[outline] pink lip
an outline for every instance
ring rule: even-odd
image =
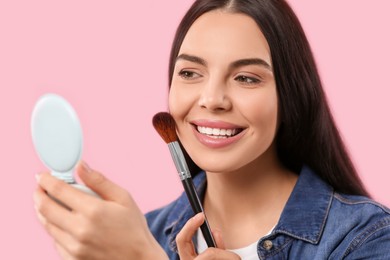
[[[197,125],[193,127],[194,134],[198,141],[207,147],[216,149],[217,148],[223,148],[228,146],[236,142],[242,138],[246,131],[245,130],[236,135],[232,137],[226,138],[213,138],[206,135],[202,134],[197,131],[196,126],[200,126],[213,128],[232,129],[240,128],[243,129],[244,127],[239,126],[229,123],[221,121],[211,120],[194,120],[196,121],[191,121],[192,124]]]

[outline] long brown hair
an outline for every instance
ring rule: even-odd
[[[169,85],[171,85],[175,62],[184,37],[195,20],[203,14],[212,10],[221,9],[234,13],[242,13],[251,17],[258,25],[268,42],[270,49],[278,95],[281,118],[281,124],[276,139],[278,155],[284,165],[297,173],[306,164],[337,191],[348,194],[369,195],[362,183],[350,158],[331,114],[317,69],[311,49],[300,23],[290,6],[283,0],[196,0],[182,20],[176,32],[171,51],[169,65]],[[196,167],[192,161],[189,163]]]

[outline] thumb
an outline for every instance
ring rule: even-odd
[[[213,232],[212,233],[214,238],[217,245],[217,248],[226,250],[225,246],[222,236],[222,232],[220,230],[216,229],[211,231]]]
[[[119,186],[108,179],[101,173],[90,168],[87,163],[82,161],[77,165],[76,170],[77,174],[84,183],[87,186],[95,192],[105,200],[115,202],[127,207],[128,207],[134,203],[129,193],[124,189]]]

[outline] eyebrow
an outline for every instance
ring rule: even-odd
[[[259,65],[271,71],[272,71],[272,68],[270,64],[268,64],[265,60],[258,58],[250,58],[246,59],[243,59],[237,60],[230,64],[228,68],[237,68],[242,66],[255,65]],[[191,55],[185,54],[180,54],[176,59],[176,61],[180,60],[184,60],[196,63],[205,66],[207,66],[207,62],[203,59],[199,57]]]
[[[191,55],[186,54],[183,54],[179,55],[176,59],[176,61],[180,60],[184,60],[200,64],[201,65],[206,66],[207,64],[207,62],[203,59],[199,57]]]
[[[229,67],[232,68],[236,68],[244,66],[253,65],[259,65],[271,71],[272,71],[272,69],[271,65],[266,62],[265,60],[258,58],[251,58],[247,59],[241,59],[233,62]]]

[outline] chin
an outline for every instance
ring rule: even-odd
[[[221,161],[217,161],[219,162],[209,163],[203,163],[197,164],[200,168],[206,172],[215,173],[224,173],[231,172],[237,170],[237,167],[235,167],[232,165],[221,165]]]

